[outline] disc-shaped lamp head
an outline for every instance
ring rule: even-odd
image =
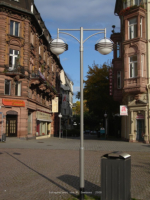
[[[95,50],[100,51],[98,52],[104,55],[106,55],[109,54],[113,49],[113,43],[110,39],[104,38],[105,39],[101,39],[95,46]]]
[[[58,56],[59,55],[63,53],[64,51],[68,50],[68,45],[61,39],[57,39],[59,38],[52,40],[50,44],[50,48],[51,52]]]

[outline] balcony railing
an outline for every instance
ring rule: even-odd
[[[4,72],[5,73],[13,74],[11,73],[16,74],[21,74],[25,75],[25,70],[24,66],[18,65],[11,67],[13,66],[5,65]]]
[[[123,7],[124,9],[128,7],[134,6],[137,7],[135,6],[140,6],[146,9],[146,6],[147,0],[125,0],[123,3]]]

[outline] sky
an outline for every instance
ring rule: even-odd
[[[119,17],[114,15],[114,11],[115,5],[116,0],[56,0],[34,0],[36,6],[43,20],[53,39],[57,39],[57,29],[80,29],[81,26],[85,29],[102,29],[106,28],[106,37],[109,38],[112,32],[112,25],[116,25],[116,32],[119,32],[120,28]],[[74,83],[73,88],[74,95],[73,100],[74,104],[78,99],[75,98],[78,91],[80,91],[80,45],[77,40],[70,36],[64,34],[60,34],[59,38],[63,39],[68,45],[68,50],[59,56],[61,64],[64,70],[68,76]],[[104,34],[98,34],[88,39],[84,44],[83,62],[84,70],[84,80],[86,80],[88,70],[88,66],[92,66],[93,63],[101,65],[105,62],[113,60],[113,52],[107,55],[102,55],[97,51],[95,51],[95,45],[100,39],[104,38]],[[76,37],[80,40],[80,31],[64,31]],[[84,39],[93,34],[98,31],[84,31]]]

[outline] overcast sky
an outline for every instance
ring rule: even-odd
[[[36,6],[41,15],[42,18],[53,39],[57,38],[57,28],[64,29],[78,29],[81,27],[88,29],[101,29],[106,28],[107,32],[107,38],[110,38],[111,31],[112,29],[112,25],[116,25],[116,32],[119,32],[120,25],[119,22],[119,17],[114,15],[115,0],[34,0]],[[71,78],[74,83],[74,93],[80,90],[80,60],[79,43],[73,38],[62,33],[59,37],[64,39],[67,43],[69,47],[67,51],[60,55],[60,60],[63,67],[65,71]],[[108,60],[111,60],[113,57],[113,52],[106,56],[101,55],[96,51],[94,50],[94,46],[96,42],[100,39],[104,37],[103,33],[98,35],[94,36],[88,40],[84,44],[84,79],[86,79],[88,69],[88,65],[91,67],[94,61],[97,64],[102,64]],[[71,31],[67,32],[73,35],[79,39],[80,35],[80,32]],[[84,39],[95,32],[87,31],[84,34]],[[76,100],[74,96],[74,103]]]

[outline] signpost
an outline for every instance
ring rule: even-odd
[[[128,116],[128,110],[126,105],[121,105],[120,108],[120,116]]]

